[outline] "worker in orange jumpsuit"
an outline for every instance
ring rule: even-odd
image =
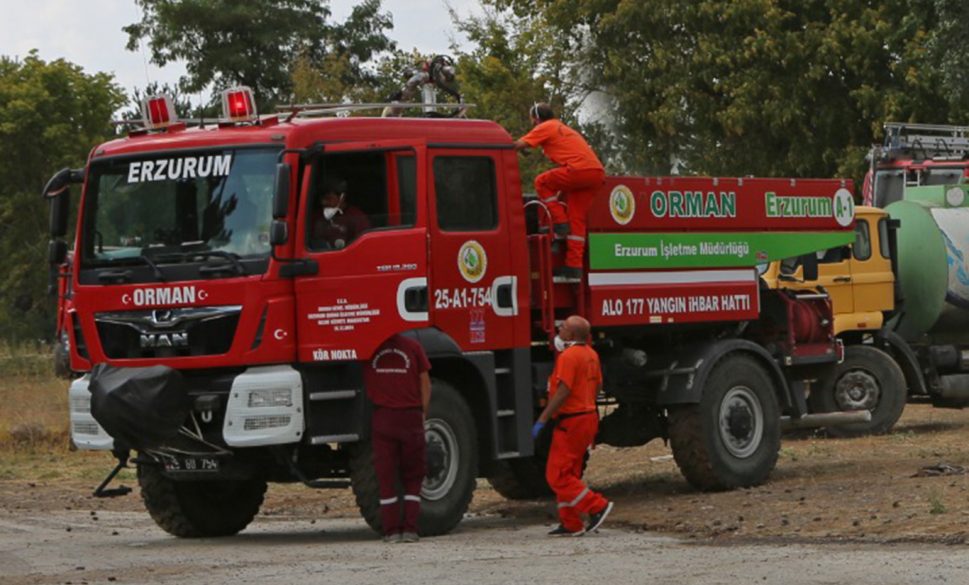
[[[379,486],[381,521],[385,542],[418,542],[418,520],[421,499],[420,492],[425,473],[425,445],[424,420],[429,407],[431,384],[429,375],[430,363],[421,345],[415,340],[396,333],[378,347],[373,357],[363,368],[365,388],[374,406],[372,418],[372,443],[374,464]],[[403,490],[402,498],[398,496],[398,484]]]
[[[567,238],[565,266],[557,267],[553,275],[555,282],[579,282],[581,278],[587,226],[587,212],[605,177],[603,165],[586,141],[580,134],[556,119],[550,105],[537,102],[528,112],[534,128],[515,143],[516,150],[541,147],[546,157],[559,166],[541,174],[535,180],[535,187],[538,197],[547,207],[551,218],[553,235],[557,238]]]
[[[546,471],[547,482],[556,495],[560,524],[548,534],[554,536],[578,536],[598,529],[613,508],[613,503],[586,486],[582,479],[583,465],[586,453],[593,445],[599,422],[595,399],[603,386],[599,357],[590,346],[590,326],[588,321],[579,316],[570,316],[561,324],[555,341],[556,349],[560,351],[552,374],[549,380],[549,401],[532,429],[533,438],[537,436],[551,419],[555,421]],[[583,526],[581,514],[588,515],[588,522]]]

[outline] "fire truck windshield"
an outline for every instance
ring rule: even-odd
[[[109,266],[146,264],[154,270],[167,264],[223,258],[222,262],[241,269],[240,260],[267,259],[270,253],[269,231],[277,149],[236,148],[190,152],[178,151],[112,159],[92,164],[83,211],[82,238],[82,266],[90,268]]]

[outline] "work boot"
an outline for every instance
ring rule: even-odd
[[[395,533],[393,534],[387,534],[383,536],[383,542],[389,544],[393,544],[397,543],[402,542],[402,534]]]
[[[590,514],[588,523],[586,527],[586,532],[596,531],[604,522],[609,513],[610,513],[615,505],[610,500],[602,510],[594,514]]]
[[[563,525],[559,524],[558,526],[547,533],[550,536],[582,536],[585,532],[585,530],[572,531],[567,529]]]
[[[400,538],[400,542],[405,543],[414,543],[419,542],[419,534],[412,532],[403,532]]]
[[[553,282],[558,283],[580,283],[582,276],[582,269],[576,267],[562,266],[553,269]]]

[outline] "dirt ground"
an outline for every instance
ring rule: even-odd
[[[610,523],[635,529],[724,543],[773,542],[898,542],[963,544],[969,537],[969,475],[912,476],[923,468],[943,464],[969,468],[969,411],[934,409],[926,405],[910,405],[891,435],[845,440],[808,435],[785,436],[776,470],[764,486],[721,493],[701,493],[693,490],[680,475],[667,447],[658,442],[636,449],[596,448],[590,460],[587,476],[589,483],[617,502]],[[105,500],[90,497],[90,493],[112,461],[103,453],[34,452],[25,453],[0,452],[0,479],[0,491],[0,514],[50,510],[83,511],[96,521],[100,512],[143,510],[133,476],[127,471],[121,483],[136,489],[130,496]],[[262,517],[311,523],[330,518],[352,518],[358,516],[349,490],[312,490],[296,485],[272,485],[261,513]],[[481,480],[471,507],[471,515],[508,517],[524,525],[553,523],[554,507],[549,501],[506,501]]]

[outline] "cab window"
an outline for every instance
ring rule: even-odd
[[[484,231],[496,228],[498,220],[496,177],[494,161],[488,157],[458,156],[442,156],[434,159],[433,166],[435,191],[437,200],[436,206],[439,228],[443,231]]]
[[[878,221],[879,243],[880,253],[883,258],[890,259],[891,255],[889,236],[888,219],[883,218]]]
[[[855,259],[861,261],[868,260],[871,256],[871,245],[869,228],[869,224],[865,221],[858,221],[855,228],[856,234],[856,239],[853,248],[853,252]]]
[[[416,219],[416,164],[413,152],[385,151],[372,151],[327,154],[323,156],[314,166],[311,194],[308,198],[307,231],[308,248],[315,251],[341,250],[365,233],[376,230],[395,229],[414,226]]]
[[[850,258],[851,254],[851,250],[849,246],[839,246],[841,247],[830,248],[816,253],[819,264],[832,264],[842,262]]]

